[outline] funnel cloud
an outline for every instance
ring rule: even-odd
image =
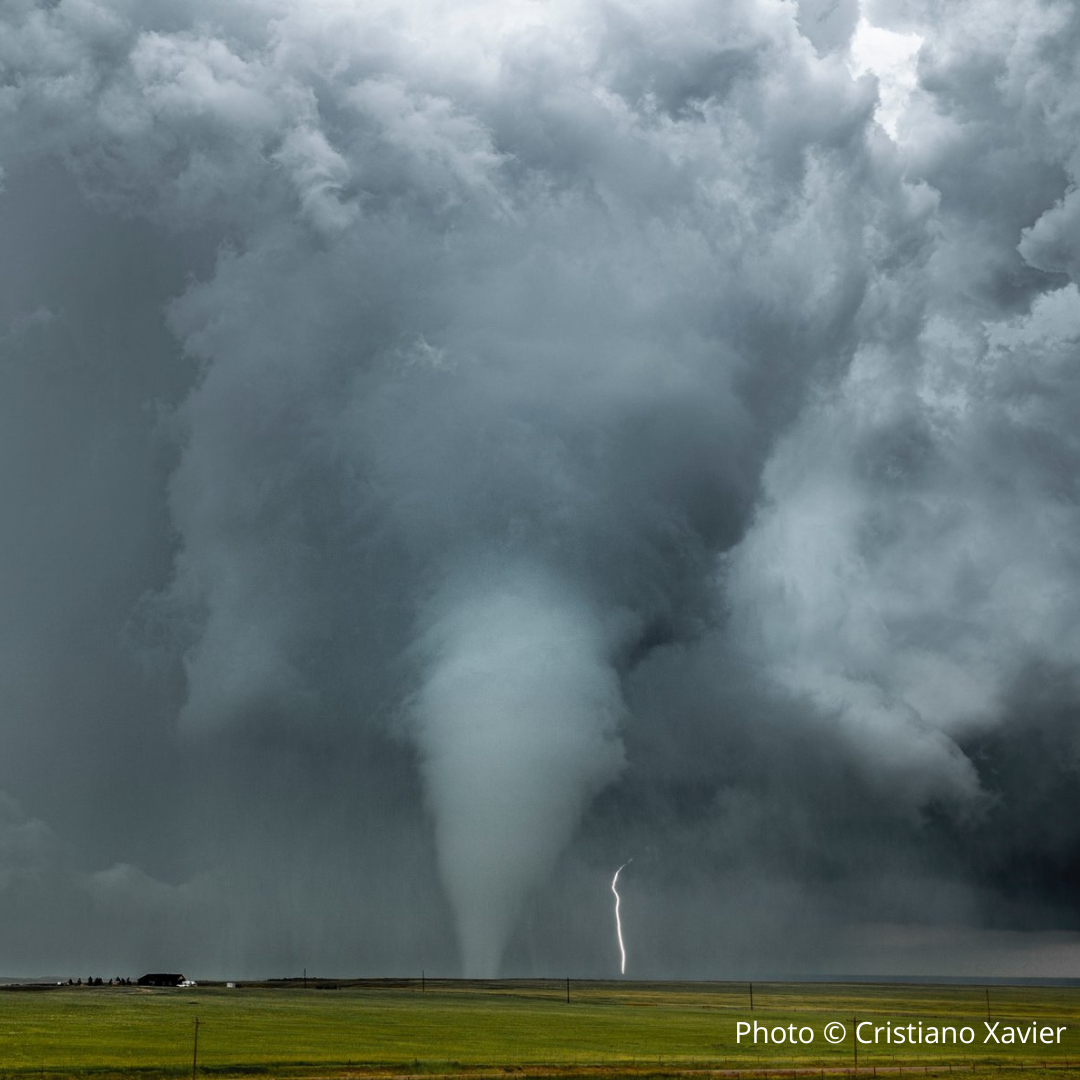
[[[611,971],[610,869],[633,850],[634,973],[642,978],[777,975],[1066,975],[1080,956],[1080,489],[1080,248],[1080,11],[1050,0],[864,0],[860,2],[537,0],[389,3],[295,0],[10,0],[0,11],[0,538],[0,974],[165,970],[243,977],[292,974],[599,975]]]
[[[434,823],[441,873],[456,916],[466,977],[485,977],[498,970],[502,950],[528,892],[540,886],[570,838],[588,801],[619,774],[623,754],[617,735],[622,705],[618,679],[609,659],[610,646],[590,611],[532,570],[512,572],[507,580],[459,586],[459,596],[446,602],[446,614],[432,618],[422,644],[430,653],[414,706],[417,742]]]

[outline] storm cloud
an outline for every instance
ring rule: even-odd
[[[443,3],[12,0],[0,13],[0,496],[0,895],[5,972],[80,973],[160,967],[209,974],[611,974],[618,970],[607,884],[619,864],[630,974],[721,978],[745,973],[1056,974],[1080,942],[1080,726],[1080,380],[1080,49],[1080,16],[1071,4],[866,0],[849,3],[545,0]]]

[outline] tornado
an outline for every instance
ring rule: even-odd
[[[501,574],[489,583],[459,583],[433,604],[431,622],[422,639],[425,670],[411,713],[437,839],[439,868],[456,917],[464,975],[471,978],[496,976],[504,948],[528,893],[546,878],[573,833],[588,802],[618,775],[624,759],[617,728],[624,709],[617,676],[610,663],[611,638],[600,619],[552,575],[532,565]]]

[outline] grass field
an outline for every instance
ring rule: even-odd
[[[924,1075],[988,1076],[1004,1070],[1060,1076],[1080,1066],[1080,987],[989,987],[990,1021],[1027,1030],[1030,1024],[1066,1028],[1058,1045],[985,1044],[988,992],[979,986],[755,983],[753,1013],[747,984],[700,983],[572,982],[568,1004],[565,983],[535,981],[469,982],[428,980],[422,991],[419,982],[393,981],[259,985],[161,990],[114,987],[0,991],[0,1077],[182,1077],[192,1073],[196,1017],[198,1021],[198,1076],[301,1077],[527,1074],[531,1075],[656,1076],[735,1070],[791,1074],[792,1070],[844,1072],[854,1067],[853,1019],[871,1022],[863,1037],[872,1037],[872,1027],[967,1025],[975,1035],[971,1045],[868,1043],[857,1046],[860,1075],[917,1071]],[[736,1024],[742,1021],[774,1028],[794,1024],[812,1044],[736,1041]],[[838,1046],[825,1041],[824,1028],[831,1020],[845,1023],[846,1036]]]

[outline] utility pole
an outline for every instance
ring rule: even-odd
[[[754,1007],[753,998],[753,986],[752,982],[749,983],[750,1005],[750,1011],[753,1011]]]
[[[987,986],[985,989],[986,998],[987,1016],[987,1020],[989,1023],[991,1014],[990,1011],[990,1007],[989,990]]]
[[[570,979],[567,975],[566,982],[566,1003],[569,1004],[570,1002]]]
[[[854,1064],[854,1069],[856,1073],[858,1069],[857,1044],[858,1046],[856,1033],[857,1031],[857,1016],[853,1016],[853,1042]]]
[[[422,992],[426,992],[426,978],[424,970],[422,968],[422,980],[421,978],[422,986]]]
[[[192,1080],[195,1080],[196,1075],[197,1061],[198,1035],[200,1021],[197,1016],[194,1021],[194,1040],[193,1055],[192,1076]]]

